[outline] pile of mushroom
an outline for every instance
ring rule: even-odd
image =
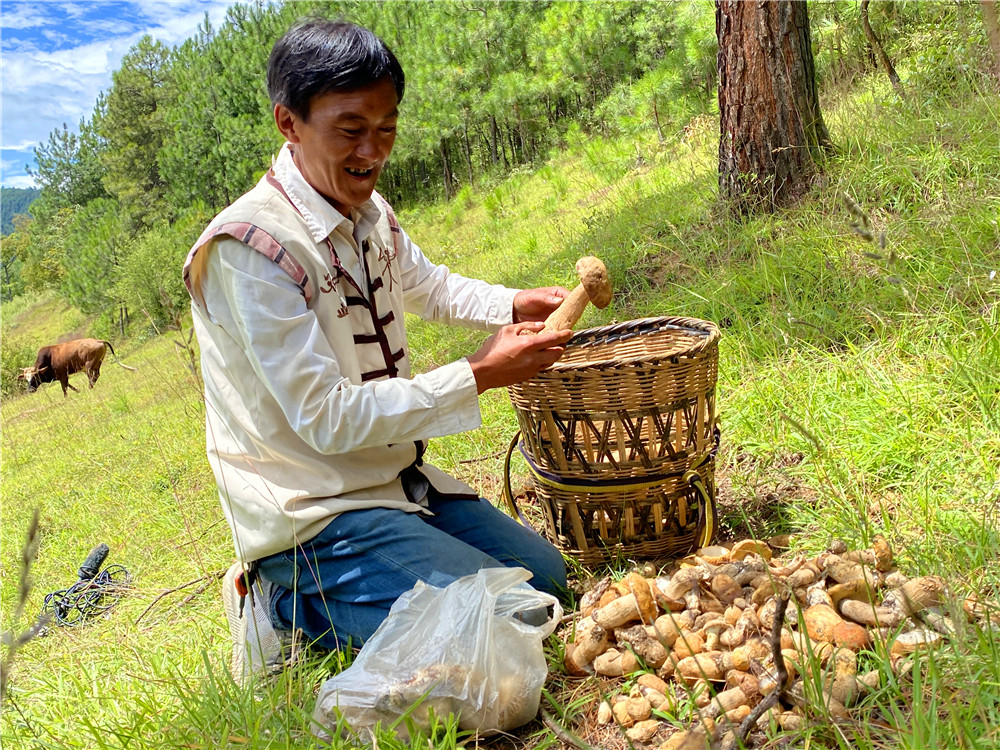
[[[937,646],[955,627],[943,609],[944,581],[934,575],[909,579],[893,568],[893,553],[883,537],[875,537],[871,548],[851,552],[840,542],[818,556],[775,557],[772,550],[789,546],[787,535],[764,541],[746,540],[731,545],[706,547],[681,561],[673,575],[658,575],[655,569],[632,572],[620,580],[602,579],[583,596],[573,638],[566,648],[565,666],[570,675],[620,678],[630,689],[600,703],[596,720],[602,725],[619,724],[631,742],[666,750],[735,746],[763,741],[769,731],[802,727],[807,707],[821,701],[819,712],[840,719],[866,692],[880,688],[880,670],[858,674],[858,653],[876,649],[898,674],[910,667],[909,653]],[[657,716],[691,716],[691,726],[684,730]],[[966,602],[969,616],[986,616],[978,602]]]

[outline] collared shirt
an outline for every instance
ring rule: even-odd
[[[370,200],[357,209],[351,209],[350,216],[345,217],[304,180],[292,157],[292,146],[285,144],[274,163],[273,172],[291,201],[306,221],[315,242],[321,243],[328,237],[337,236],[342,242],[335,243],[342,266],[357,282],[362,292],[368,288],[360,257],[360,247],[373,229],[380,215],[374,203]]]
[[[209,454],[241,559],[252,559],[286,549],[317,534],[337,512],[376,505],[400,507],[398,500],[383,499],[381,487],[358,484],[356,472],[349,482],[335,461],[323,460],[337,455],[368,456],[385,446],[463,432],[481,425],[477,389],[471,367],[464,358],[410,378],[393,378],[361,384],[348,380],[315,314],[307,307],[301,290],[276,263],[234,238],[221,236],[212,241],[199,282],[203,311],[195,316],[206,385]],[[430,262],[403,231],[394,265],[406,295],[406,310],[424,318],[492,331],[511,321],[514,290],[462,277]],[[371,199],[345,218],[304,180],[285,145],[274,164],[274,175],[319,244],[329,237],[342,266],[365,290],[358,247],[370,236],[381,213]],[[282,416],[260,424],[259,409]]]

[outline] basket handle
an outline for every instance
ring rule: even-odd
[[[503,498],[505,503],[512,513],[522,525],[530,529],[533,528],[523,514],[517,505],[512,492],[510,472],[512,455],[515,448],[521,435],[521,431],[519,429],[514,435],[509,444],[504,461],[503,492]]]
[[[700,497],[697,529],[690,552],[694,552],[698,548],[710,545],[716,533],[717,515],[715,504],[708,492],[699,473],[694,470],[690,470],[685,473],[684,478],[688,485],[696,490]]]
[[[682,479],[699,494],[700,498],[697,530],[692,545],[691,552],[701,547],[710,545],[717,531],[718,521],[717,509],[714,501],[704,484],[702,477],[698,469],[716,455],[720,442],[720,434],[717,427],[715,433],[715,445],[694,463],[690,469],[684,473]],[[522,432],[518,430],[511,439],[505,456],[503,478],[503,499],[511,512],[526,528],[533,528],[523,514],[517,505],[512,492],[510,472],[512,455]]]
[[[711,544],[717,531],[718,521],[718,513],[714,500],[706,488],[699,469],[716,456],[721,440],[720,430],[716,427],[714,433],[715,443],[711,450],[702,455],[683,476],[683,480],[700,495],[698,525],[691,550],[692,553],[697,549]]]

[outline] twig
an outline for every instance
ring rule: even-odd
[[[221,523],[225,522],[226,518],[220,518],[207,526],[200,535],[180,544],[175,547],[175,549],[180,549],[191,544],[195,543],[203,538],[215,527]]]
[[[217,580],[225,576],[226,571],[223,570],[212,573],[210,573],[193,580],[171,589],[164,591],[153,600],[149,605],[135,620],[134,625],[138,625],[141,619],[162,599],[171,594],[200,582]],[[201,589],[203,591],[205,587]]]
[[[737,746],[743,746],[752,728],[763,714],[775,705],[784,693],[788,674],[784,658],[781,652],[781,634],[784,623],[784,616],[791,592],[787,588],[778,595],[771,637],[771,643],[772,655],[776,671],[776,685],[773,691],[758,704],[740,726],[737,732]]]
[[[506,454],[506,450],[493,453],[472,458],[459,460],[458,463],[463,464],[468,464],[502,457]]]
[[[31,567],[39,546],[39,525],[40,511],[36,506],[29,526],[26,539],[21,551],[19,571],[19,589],[12,619],[13,627],[17,627],[23,615],[31,591]],[[28,629],[18,635],[13,630],[3,634],[6,651],[0,662],[0,708],[6,700],[8,683],[16,652],[22,646],[42,632],[51,617],[47,614],[41,614]]]
[[[553,732],[560,741],[566,744],[577,748],[580,750],[595,750],[594,747],[585,742],[573,733],[559,725],[551,714],[544,707],[540,707],[540,714],[543,724]]]
[[[191,602],[206,590],[209,586],[213,584],[215,579],[213,578],[206,581],[196,590],[184,598],[177,606],[183,606]]]

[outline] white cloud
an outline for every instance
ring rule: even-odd
[[[171,14],[156,13],[155,18],[149,18],[150,24],[143,32],[171,46],[176,46],[195,34],[198,26],[203,20],[207,11],[213,25],[216,29],[224,18],[226,9],[234,3],[216,0],[215,2],[199,3],[176,3],[170,6]]]
[[[0,148],[4,151],[17,151],[28,152],[34,146],[36,142],[26,140],[13,145],[5,144]],[[8,166],[8,162],[4,161],[3,163],[4,167]]]
[[[4,151],[20,151],[28,153],[33,146],[46,142],[50,133],[65,123],[74,131],[82,118],[90,119],[98,95],[112,86],[112,74],[130,48],[145,34],[169,46],[176,46],[195,34],[207,11],[214,29],[220,26],[233,0],[168,0],[153,3],[138,1],[129,4],[130,10],[123,13],[116,3],[114,17],[99,12],[100,3],[86,2],[4,4],[0,26],[6,30],[32,30],[31,35],[16,37],[5,33],[3,42],[2,115],[0,142]],[[9,169],[4,165],[3,184],[9,186],[32,181],[23,171],[23,162]]]
[[[38,187],[34,180],[31,176],[25,174],[9,176],[4,175],[2,183],[4,187],[25,188],[29,188]]]
[[[49,18],[38,3],[23,3],[13,4],[7,3],[3,10],[2,23],[2,28],[19,29],[35,28],[49,24]]]

